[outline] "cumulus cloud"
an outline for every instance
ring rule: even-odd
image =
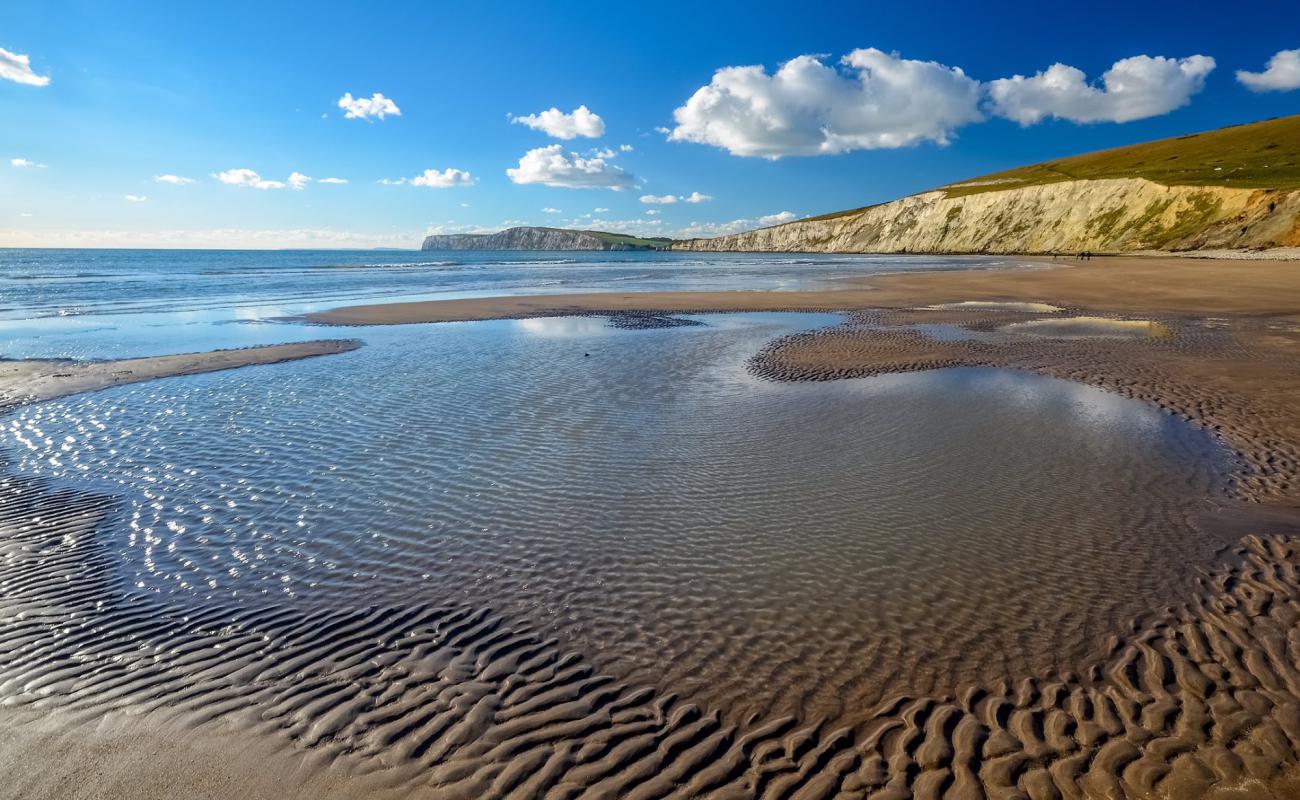
[[[618,146],[620,152],[632,152],[635,148],[629,144],[622,144]]]
[[[1258,73],[1241,70],[1235,72],[1238,81],[1254,92],[1278,91],[1287,91],[1300,88],[1300,49],[1279,51],[1270,58],[1264,71]]]
[[[29,55],[19,54],[0,48],[0,78],[27,85],[42,87],[50,83],[50,77],[35,74],[31,67]]]
[[[131,202],[144,202],[148,200],[147,196],[139,195],[127,194],[124,195],[124,199]]]
[[[525,116],[512,116],[511,122],[542,131],[555,138],[569,140],[579,137],[594,138],[602,136],[605,131],[605,124],[601,117],[588,109],[585,105],[581,105],[573,111],[567,114],[554,107],[542,112]]]
[[[834,66],[813,55],[798,56],[782,65],[770,76],[762,66],[727,67],[716,71],[709,85],[699,89],[674,113],[675,125],[668,139],[714,145],[740,156],[757,156],[772,159],[794,155],[826,155],[862,149],[898,148],[928,141],[945,144],[956,128],[980,120],[980,84],[958,68],[930,61],[911,60],[872,48],[852,50]]]
[[[163,183],[175,185],[186,185],[194,183],[194,179],[172,174],[163,174],[155,176],[154,181],[159,183]]]
[[[413,186],[433,188],[447,188],[474,184],[474,179],[470,172],[454,168],[448,168],[444,170],[427,169],[421,174],[411,178],[387,179],[381,179],[380,183],[387,185],[399,185],[408,184]]]
[[[797,215],[789,211],[782,211],[776,213],[760,216],[756,218],[742,218],[726,222],[691,222],[687,227],[671,232],[675,238],[705,238],[738,233],[758,228],[785,223],[797,219]]]
[[[658,209],[650,209],[645,211],[645,214],[649,216],[654,215],[658,215],[662,212]]]
[[[549,214],[558,214],[563,213],[561,209],[551,207],[547,207],[542,209],[543,212]]]
[[[797,215],[789,211],[783,211],[758,217],[758,223],[762,226],[768,226],[780,224],[796,219]]]
[[[307,184],[314,179],[300,172],[294,171],[287,179],[290,186],[296,190],[303,190]]]
[[[582,229],[594,230],[643,236],[662,236],[663,220],[653,219],[611,220],[600,218],[594,218],[580,223]],[[572,228],[576,226],[572,224],[566,227]]]
[[[670,194],[657,196],[652,194],[643,195],[639,198],[642,203],[649,204],[657,204],[661,205],[674,204],[678,202],[696,204],[709,201],[714,198],[710,195],[703,194],[694,190],[691,194],[681,196]]]
[[[1100,86],[1089,83],[1084,72],[1074,67],[1058,63],[1031,77],[1017,76],[993,81],[987,87],[992,112],[1025,125],[1035,124],[1047,116],[1082,123],[1105,122],[1125,122],[1164,114],[1185,105],[1203,88],[1206,77],[1215,67],[1215,59],[1201,54],[1179,59],[1141,55],[1116,61],[1101,77]]]
[[[352,119],[383,119],[389,116],[401,116],[401,111],[394,101],[377,92],[369,98],[360,97],[354,98],[349,91],[338,100],[337,106],[345,111],[345,118]]]
[[[16,168],[26,168],[31,167],[40,168],[44,168],[46,165],[23,158],[20,157],[10,158],[10,165]]]
[[[333,177],[319,179],[318,183],[323,184],[343,185],[349,183],[348,179]]]
[[[566,153],[562,145],[556,144],[531,150],[519,159],[519,167],[506,169],[507,174],[515,184],[540,184],[553,187],[570,188],[606,188],[618,191],[635,186],[635,177],[601,157],[584,158],[576,153]]]
[[[598,207],[593,209],[593,213],[606,213],[610,210],[608,208]]]
[[[286,183],[279,181],[263,179],[257,172],[246,168],[234,168],[214,175],[220,182],[230,185],[243,186],[261,190],[282,189],[286,187]]]

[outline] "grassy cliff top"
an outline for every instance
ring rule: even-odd
[[[1300,115],[1230,127],[1075,156],[983,176],[944,187],[948,196],[952,197],[1074,180],[1118,178],[1142,178],[1165,185],[1198,185],[1249,188],[1300,189]]]
[[[582,231],[608,244],[618,244],[630,246],[652,248],[665,246],[671,243],[672,239],[665,237],[639,237],[623,234],[595,231]]]

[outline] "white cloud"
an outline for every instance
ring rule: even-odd
[[[1141,55],[1118,61],[1101,76],[1101,86],[1088,84],[1085,73],[1074,67],[1058,63],[1032,77],[1019,76],[992,81],[988,86],[991,109],[996,114],[1026,125],[1034,124],[1049,116],[1081,123],[1104,122],[1125,122],[1164,114],[1187,104],[1192,96],[1203,88],[1206,76],[1215,68],[1214,58],[1200,55],[1179,59]]]
[[[22,218],[30,218],[33,216],[32,213],[28,212],[20,212],[18,216]]]
[[[148,200],[147,196],[139,195],[127,194],[124,195],[124,199],[131,202],[144,202]]]
[[[606,213],[610,210],[608,208],[598,207],[593,209],[593,213]]]
[[[333,177],[319,179],[318,183],[322,184],[343,185],[349,183],[348,179]]]
[[[1279,51],[1270,58],[1264,71],[1257,73],[1241,70],[1237,71],[1236,76],[1238,81],[1254,92],[1277,91],[1287,91],[1300,88],[1300,49]]]
[[[758,223],[762,226],[770,226],[792,221],[798,216],[791,211],[782,211],[777,213],[761,216],[758,219]]]
[[[287,180],[291,187],[296,190],[303,190],[307,184],[314,179],[298,171],[294,171]]]
[[[576,153],[565,153],[562,145],[556,144],[528,151],[520,160],[518,168],[507,168],[506,173],[515,184],[541,184],[552,187],[573,188],[609,188],[617,191],[635,186],[635,177],[600,157],[584,159]]]
[[[644,195],[639,198],[642,203],[663,205],[674,204],[680,202],[694,204],[710,201],[713,197],[694,190],[691,194],[681,196],[670,194],[658,196],[651,194]]]
[[[605,131],[605,124],[601,117],[588,109],[584,104],[567,114],[554,107],[542,112],[525,116],[515,116],[510,119],[512,123],[525,125],[559,139],[570,140],[577,137],[596,138],[602,136]]]
[[[28,55],[13,53],[0,47],[0,78],[27,85],[42,87],[50,83],[50,77],[34,74],[30,64],[30,59]]]
[[[797,215],[789,211],[782,211],[773,214],[765,215],[754,218],[742,218],[727,222],[711,223],[691,222],[687,227],[670,232],[676,238],[706,238],[743,232],[757,228],[780,224],[796,219]]]
[[[420,175],[409,179],[410,184],[414,186],[434,188],[447,188],[458,186],[471,185],[474,181],[470,172],[452,168],[448,168],[441,171],[434,169],[427,169]]]
[[[590,154],[594,157],[606,159],[611,159],[617,157],[618,153],[611,148],[604,148],[592,150]]]
[[[194,179],[189,178],[172,174],[155,175],[154,182],[176,185],[185,185],[195,183]]]
[[[384,185],[408,185],[433,188],[447,188],[470,185],[476,182],[470,172],[454,168],[448,168],[441,171],[434,169],[427,169],[421,174],[411,178],[402,178],[394,179],[384,178],[378,182]]]
[[[376,92],[369,98],[360,97],[354,98],[349,91],[338,100],[337,106],[345,111],[345,118],[352,119],[383,119],[390,115],[395,116],[401,116],[401,111],[395,103],[381,93]]]
[[[620,152],[632,152],[635,148],[629,144],[622,144],[618,146]]]
[[[650,209],[645,211],[645,214],[649,216],[662,214],[659,209]]]
[[[261,190],[282,189],[286,186],[285,182],[264,179],[255,171],[245,168],[235,168],[213,175],[221,182],[229,185],[244,186]]]
[[[762,66],[727,67],[716,71],[710,84],[697,90],[674,114],[676,125],[668,139],[710,144],[740,156],[758,156],[772,159],[793,155],[825,155],[864,149],[898,148],[928,141],[944,144],[957,127],[980,120],[980,84],[959,69],[934,62],[910,60],[872,48],[854,50],[840,60],[839,67],[825,65],[817,55],[803,55],[786,62],[770,76]]]
[[[559,214],[563,211],[560,209],[549,207],[547,207],[542,209],[543,212],[549,214]]]
[[[626,234],[653,236],[664,235],[660,232],[664,223],[661,219],[608,220],[599,218],[594,218],[581,224],[583,229]]]
[[[11,158],[10,163],[14,168],[26,168],[28,167],[43,168],[47,165],[34,162],[25,158],[15,157],[16,158]]]

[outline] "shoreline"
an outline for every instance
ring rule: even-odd
[[[1300,790],[1300,671],[1290,643],[1300,611],[1300,412],[1289,403],[1300,383],[1300,281],[1272,266],[1145,260],[1117,274],[1113,259],[1049,269],[895,273],[820,292],[624,293],[437,301],[342,309],[354,325],[586,314],[817,310],[845,312],[844,324],[778,338],[748,359],[750,373],[774,381],[828,380],[959,366],[995,366],[1041,372],[1149,402],[1213,432],[1236,450],[1243,466],[1232,497],[1205,510],[1232,533],[1233,542],[1185,600],[1122,624],[1098,644],[1100,654],[1061,673],[1017,675],[1017,683],[972,684],[955,695],[896,696],[841,719],[793,716],[730,721],[723,712],[598,672],[588,658],[487,607],[373,607],[338,613],[284,612],[228,625],[217,609],[197,630],[134,600],[110,606],[103,621],[68,613],[81,649],[0,670],[0,680],[45,692],[0,715],[16,732],[0,739],[0,764],[17,764],[54,752],[11,797],[48,786],[51,797],[79,772],[105,797],[134,797],[140,785],[168,793],[210,786],[256,796],[538,796],[567,788],[598,786],[611,796],[750,796],[757,780],[828,793],[937,796],[943,786],[970,796],[1120,796],[1288,796]],[[94,599],[103,587],[93,535],[44,557],[44,532],[33,526],[20,534],[24,594],[5,599],[23,637],[45,622],[25,613],[69,593]],[[291,359],[276,349],[315,345],[299,358],[355,349],[360,343],[338,340],[147,359],[128,378],[140,380]],[[1084,315],[1144,316],[1153,335],[1089,339],[1008,334],[1006,327],[1029,320],[1069,320]],[[121,727],[107,718],[85,737],[63,726],[59,689],[80,686],[74,714],[141,701],[149,711]],[[51,371],[88,368],[87,380],[110,380],[125,362],[40,362],[40,379],[63,394],[90,389]],[[84,512],[89,526],[100,505],[33,484],[33,514]],[[126,660],[99,631],[128,626],[150,646],[147,660]],[[917,324],[956,326],[982,335],[949,341],[926,336]],[[1050,312],[996,305],[1009,302],[1055,304]],[[980,300],[976,307],[925,307]]]
[[[56,359],[0,359],[0,412],[24,404],[160,378],[199,374],[257,365],[272,364],[352,351],[362,346],[357,339],[323,340],[191,353],[100,361]]]
[[[1053,302],[1058,305],[1112,312],[1300,315],[1300,267],[1286,261],[1236,260],[1146,256],[1100,257],[1095,261],[1026,256],[1023,261],[1052,269],[994,269],[903,272],[843,279],[844,288],[791,291],[736,291],[589,292],[569,294],[504,296],[346,306],[300,316],[297,320],[322,325],[362,326],[621,313],[631,311],[670,314],[781,311],[848,311],[875,308],[899,308],[971,300]]]

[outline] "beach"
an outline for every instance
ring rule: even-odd
[[[380,304],[307,315],[316,326],[347,325],[349,338],[385,332],[383,348],[411,342],[374,366],[400,388],[403,367],[423,349],[436,353],[480,329],[415,324],[517,318],[524,327],[499,329],[503,356],[529,337],[545,346],[536,386],[567,356],[581,397],[580,368],[617,386],[639,371],[602,331],[608,317],[629,336],[693,336],[751,312],[836,312],[836,317],[721,339],[741,370],[729,391],[772,395],[763,414],[790,405],[786,389],[853,386],[856,379],[944,374],[953,384],[898,384],[915,418],[969,425],[958,404],[925,411],[921,396],[986,397],[974,412],[993,438],[974,447],[988,456],[999,436],[1013,442],[1018,412],[995,424],[998,403],[1023,393],[1075,409],[1026,438],[1097,435],[1067,420],[1116,426],[1142,407],[1130,435],[1159,424],[1194,429],[1186,446],[1224,449],[1224,483],[1188,510],[1195,522],[1133,574],[1132,589],[1107,588],[1105,548],[1123,552],[1124,534],[1094,553],[1096,529],[1064,542],[1065,551],[1030,556],[1031,543],[1005,530],[1005,563],[1026,562],[1012,586],[959,582],[947,615],[985,643],[1020,624],[1024,663],[981,662],[926,613],[942,595],[870,613],[907,614],[898,631],[859,629],[853,651],[837,653],[848,632],[807,633],[802,656],[794,639],[754,639],[754,625],[703,637],[686,607],[651,599],[673,584],[620,583],[618,565],[519,538],[509,572],[490,579],[527,602],[487,601],[491,584],[425,601],[364,587],[323,605],[265,598],[230,606],[217,591],[200,608],[167,600],[187,570],[205,580],[194,555],[178,549],[175,574],[142,575],[142,592],[119,594],[105,567],[119,557],[92,533],[116,512],[113,497],[39,477],[9,476],[0,519],[10,532],[2,647],[20,656],[0,671],[14,733],[0,739],[0,763],[18,764],[38,753],[60,753],[0,797],[58,797],[73,771],[89,797],[166,797],[177,791],[255,796],[708,796],[1290,796],[1296,789],[1300,686],[1289,631],[1300,614],[1297,490],[1300,414],[1289,400],[1300,383],[1300,291],[1281,263],[1106,258],[1080,264],[1037,259],[1013,268],[872,276],[820,291],[618,292]],[[219,411],[241,382],[222,370],[353,350],[351,339],[104,363],[8,362],[8,396],[47,399],[132,381],[206,373],[231,379],[157,401],[203,418]],[[677,339],[664,339],[660,356],[640,356],[665,374],[639,395],[671,397],[689,374],[701,389],[720,381],[672,356]],[[1151,464],[1108,489],[1152,509],[1209,491],[1187,475],[1188,497],[1144,484],[1167,467]],[[821,582],[832,605],[869,589],[835,589],[849,575],[780,555],[800,595]],[[557,587],[556,618],[527,613],[542,565],[580,573]],[[1142,586],[1144,573],[1157,584],[1148,607],[1115,604],[1116,621],[1089,620],[1085,612]],[[332,358],[289,383],[261,371],[268,399],[325,384]],[[1093,595],[1066,574],[1032,585],[1071,557],[1099,564]],[[142,397],[66,410],[81,428],[120,414]],[[951,562],[958,538],[915,553],[916,575]],[[838,436],[840,410],[863,406],[853,393],[825,396],[826,436]],[[374,418],[402,420],[414,406],[375,395]],[[808,438],[811,457],[823,435],[801,424],[755,435]],[[173,492],[146,472],[141,512]],[[627,549],[629,577],[664,551]],[[218,496],[256,509],[259,489]],[[65,627],[75,650],[41,633],[51,624]],[[914,644],[916,652],[872,650],[871,641]],[[573,430],[598,430],[588,410],[578,409]],[[726,677],[732,671],[769,676],[754,685]],[[53,441],[48,418],[22,422]],[[913,677],[891,677],[891,664],[912,664]],[[68,734],[87,719],[99,720],[93,734]],[[1027,373],[1033,381],[1006,385],[1004,376]],[[202,396],[213,395],[211,409],[188,409]],[[970,591],[995,593],[972,609]],[[698,569],[687,552],[674,571]],[[820,673],[832,686],[801,685]],[[550,425],[570,424],[553,408]],[[158,447],[146,438],[136,458]],[[465,512],[487,513],[478,499]]]

